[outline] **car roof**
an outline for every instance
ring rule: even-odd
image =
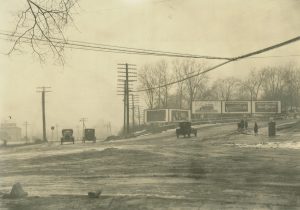
[[[62,129],[62,131],[73,131],[73,129]]]

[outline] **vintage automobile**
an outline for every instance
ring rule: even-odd
[[[84,131],[84,135],[82,141],[84,144],[85,142],[86,141],[93,141],[94,143],[96,142],[95,129],[85,129]]]
[[[191,127],[191,122],[180,122],[179,124],[179,128],[176,129],[176,135],[178,139],[180,135],[183,135],[184,137],[188,136],[189,137],[192,135],[190,134],[194,134],[194,136],[197,136],[197,129]]]
[[[73,129],[63,129],[62,131],[61,144],[63,144],[63,142],[72,142],[74,144]]]

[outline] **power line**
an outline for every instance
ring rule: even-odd
[[[129,54],[146,55],[144,54],[137,53],[131,52],[133,53],[127,52],[129,53],[123,52],[119,52],[111,50],[104,50],[98,49],[100,50],[95,49],[91,49],[82,47],[76,47],[66,46],[64,47],[68,49],[83,50],[87,51],[104,52],[110,52],[118,54]],[[260,56],[253,56],[245,58],[246,59],[255,59],[273,58],[277,58],[294,57],[300,57],[300,54],[290,54],[286,55],[278,55]],[[1,40],[9,41],[14,42],[15,40],[10,39],[6,38],[2,38],[0,37]],[[30,41],[21,41],[19,42],[26,43],[30,43]],[[7,53],[0,53],[0,54],[7,55]],[[159,55],[152,55],[155,56],[161,56]],[[44,45],[46,45],[46,43],[41,44]],[[227,59],[230,60],[230,58]],[[1,32],[0,34],[1,36]]]
[[[247,58],[251,56],[259,54],[278,48],[295,42],[300,40],[300,36],[293,38],[288,40],[271,46],[258,50],[233,58],[229,60],[216,65],[205,70],[192,75],[172,82],[157,86],[149,88],[137,90],[133,92],[144,92],[150,90],[156,89],[172,85],[178,83],[182,82],[191,78],[201,75],[218,68],[229,63]]]
[[[229,60],[230,58],[214,56],[198,55],[182,53],[171,52],[167,51],[162,51],[149,49],[135,48],[126,47],[114,45],[109,45],[105,44],[88,42],[72,40],[66,41],[61,39],[55,38],[50,38],[51,42],[58,44],[61,44],[66,45],[70,47],[70,45],[73,49],[90,50],[94,51],[111,52],[130,54],[146,55],[163,56],[171,57],[194,58],[211,59],[224,60]],[[17,39],[21,36],[16,35],[11,32],[0,32],[0,36],[1,35],[8,37],[12,37],[16,38],[16,40],[10,40],[11,41],[17,41]],[[20,39],[33,40],[47,43],[49,41],[48,40],[29,37],[28,36],[24,36]],[[25,42],[21,40],[18,40],[21,42],[26,43],[30,43],[30,40],[29,42]]]
[[[224,57],[202,56],[187,54],[172,53],[168,54],[169,52],[160,51],[148,50],[138,48],[131,48],[116,46],[119,48],[112,48],[95,46],[91,45],[79,44],[73,44],[76,43],[90,43],[88,42],[74,41],[64,42],[60,42],[64,40],[58,39],[54,39],[59,41],[53,41],[53,37],[51,40],[55,43],[67,45],[67,47],[75,49],[89,50],[98,51],[109,52],[126,53],[130,54],[151,55],[161,56],[178,57],[193,58],[216,59],[222,59],[227,61],[221,63],[210,68],[206,70],[192,75],[179,80],[174,81],[166,84],[146,89],[136,90],[136,92],[143,92],[149,90],[155,89],[172,85],[200,75],[208,72],[227,64],[232,62],[251,57],[254,55],[260,54],[292,43],[300,40],[300,36],[294,38],[278,44],[252,52],[236,57],[230,58]],[[1,35],[18,38],[20,38],[16,35],[14,35],[0,32],[0,36]],[[47,40],[41,39],[36,39],[34,38],[32,39],[43,42],[47,42]],[[112,45],[106,45],[93,43],[91,44],[97,45],[110,46],[115,47]],[[24,39],[30,40],[32,38],[28,37],[21,37]],[[132,51],[131,49],[136,49]]]

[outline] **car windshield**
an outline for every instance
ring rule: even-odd
[[[71,130],[63,130],[62,133],[64,135],[72,135],[73,131]]]
[[[181,127],[186,127],[191,126],[191,123],[189,122],[182,122],[178,125]]]

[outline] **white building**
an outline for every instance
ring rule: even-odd
[[[0,130],[0,138],[1,140],[14,141],[20,141],[22,137],[21,136],[21,128],[19,127],[17,127],[16,123],[1,123]]]

